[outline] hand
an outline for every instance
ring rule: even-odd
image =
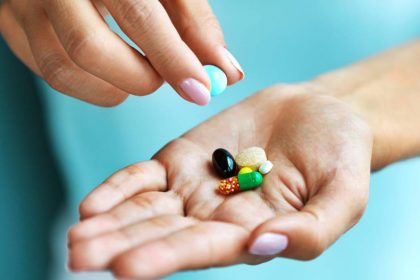
[[[332,97],[316,93],[316,88],[307,84],[292,86],[276,86],[263,91],[207,121],[169,144],[156,154],[152,160],[138,163],[125,168],[113,175],[89,195],[80,206],[82,221],[73,227],[69,233],[70,267],[76,271],[87,270],[110,269],[119,277],[156,278],[181,270],[203,268],[211,266],[223,266],[242,262],[254,264],[264,262],[279,256],[304,260],[315,258],[358,221],[364,210],[368,196],[372,142],[372,135],[367,125],[344,104]],[[258,189],[227,196],[219,195],[216,190],[220,179],[214,173],[210,164],[213,150],[220,147],[226,148],[234,154],[250,145],[264,147],[268,157],[274,164],[273,170],[264,177],[263,185]]]
[[[0,27],[4,38],[14,52],[26,65],[43,78],[56,90],[91,103],[103,106],[114,106],[124,101],[130,93],[137,95],[144,95],[154,92],[165,80],[186,100],[202,105],[206,104],[210,97],[208,91],[210,82],[201,64],[212,64],[220,67],[227,75],[229,84],[233,84],[242,78],[243,74],[239,65],[226,49],[221,29],[209,5],[206,0],[189,1],[103,0],[103,2],[86,0],[79,1],[67,0],[10,0],[1,6],[0,15]],[[145,55],[132,48],[109,28],[102,17],[109,12],[132,41],[141,48]]]

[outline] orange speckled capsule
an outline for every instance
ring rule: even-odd
[[[229,177],[231,178],[221,180],[219,184],[219,192],[222,194],[227,195],[232,193],[236,193],[240,191],[240,189],[237,177],[235,176],[233,177]]]
[[[248,173],[244,173],[237,176],[231,177],[227,179],[221,180],[219,184],[219,192],[226,195],[231,194],[238,193],[236,192],[247,190],[254,189],[258,187],[262,184],[263,180],[262,175],[258,172],[250,172]]]

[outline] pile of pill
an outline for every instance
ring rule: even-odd
[[[226,195],[235,193],[246,190],[254,189],[260,186],[263,181],[263,175],[268,174],[274,166],[267,158],[264,149],[257,147],[250,147],[240,152],[235,158],[226,150],[222,148],[217,149],[213,152],[212,159],[213,166],[218,175],[223,178],[220,182],[218,188],[219,192]]]

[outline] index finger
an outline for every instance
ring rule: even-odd
[[[153,66],[156,71],[184,98],[200,105],[204,105],[208,103],[210,99],[210,81],[202,65],[197,57],[181,38],[164,8],[158,0],[105,0],[103,1],[107,8],[126,34],[142,49]]]

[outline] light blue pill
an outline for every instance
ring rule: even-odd
[[[213,65],[205,65],[204,68],[206,71],[209,77],[211,86],[210,91],[210,95],[212,96],[216,96],[220,94],[226,89],[227,85],[227,77],[225,73],[219,68]]]

